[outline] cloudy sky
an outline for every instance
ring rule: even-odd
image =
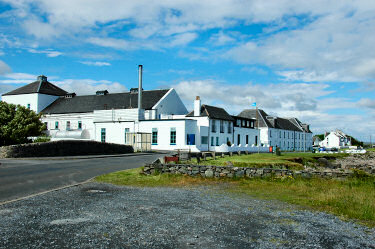
[[[270,114],[287,117],[294,116],[310,124],[313,131],[318,133],[338,128],[365,141],[375,134],[375,0],[342,1],[258,0],[200,0],[130,1],[108,0],[0,0],[0,94],[34,81],[37,75],[44,74],[53,83],[68,91],[80,94],[91,94],[100,89],[106,89],[110,92],[121,92],[137,86],[137,64],[144,64],[144,89],[176,88],[189,110],[196,95],[200,95],[203,103],[224,107],[230,114],[237,114],[245,108],[250,108],[253,102]]]

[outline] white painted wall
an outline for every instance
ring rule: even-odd
[[[86,130],[88,131],[90,135],[90,139],[94,140],[95,138],[95,126],[93,122],[94,117],[93,113],[71,113],[67,114],[49,114],[43,115],[41,119],[42,121],[47,123],[47,135],[49,135],[53,136],[57,131],[62,130],[67,130],[67,121],[70,121],[70,130],[74,130],[78,129],[78,121],[82,121],[82,130]],[[56,120],[59,124],[59,128],[55,130],[55,124]]]
[[[187,114],[187,110],[177,93],[172,87],[159,101],[160,102],[156,103],[152,109],[156,110],[157,119],[159,115],[160,114],[167,114],[172,115],[170,114],[176,115]]]
[[[154,150],[173,150],[182,149],[194,151],[197,151],[197,147],[199,147],[199,144],[197,144],[197,136],[198,132],[197,127],[197,120],[154,120],[152,121],[141,121],[139,124],[139,131],[141,132],[152,133],[152,129],[157,129],[158,135],[157,144],[152,144],[151,147]],[[195,134],[195,138],[196,146],[191,146],[187,145],[187,134]],[[171,132],[171,128],[175,128],[176,132],[176,144],[171,144],[170,136]]]
[[[16,104],[23,106],[27,108],[29,103],[30,105],[30,109],[38,113],[59,98],[58,96],[49,95],[36,93],[32,93],[30,94],[8,95],[2,96],[2,100],[8,103],[18,105]]]
[[[347,137],[343,137],[339,135],[334,132],[331,132],[324,138],[325,139],[318,144],[322,147],[333,148],[337,148],[351,146],[351,142],[350,141]]]
[[[237,145],[238,145],[238,135],[240,135],[240,145],[244,146],[246,145],[250,146],[255,145],[255,139],[257,135],[258,144],[260,144],[260,131],[259,129],[255,129],[238,127],[234,127],[234,144]],[[246,143],[246,136],[248,136],[248,143]]]
[[[285,130],[281,129],[268,128],[260,127],[261,139],[261,143],[271,146],[278,146],[281,150],[288,151],[308,151],[312,150],[312,141],[313,133],[307,133],[296,131]]]

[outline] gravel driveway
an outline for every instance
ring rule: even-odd
[[[177,188],[144,188],[122,187],[104,184],[91,183],[53,192],[26,200],[0,206],[0,248],[375,248],[375,229],[371,229],[349,222],[345,222],[331,215],[323,213],[300,210],[293,206],[275,201],[256,200],[247,196],[232,195],[216,190],[221,187],[201,187],[189,189]]]

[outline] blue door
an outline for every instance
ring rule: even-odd
[[[187,145],[195,145],[195,134],[187,134]]]

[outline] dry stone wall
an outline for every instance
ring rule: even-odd
[[[334,178],[344,178],[349,176],[353,173],[344,172],[322,171],[310,171],[306,170],[300,171],[294,171],[286,169],[258,168],[241,167],[223,166],[211,166],[199,165],[177,164],[164,164],[154,163],[152,164],[148,164],[144,166],[143,173],[147,175],[153,174],[158,172],[162,173],[179,174],[193,176],[198,176],[210,178],[214,177],[219,178],[231,178],[235,177],[238,178],[245,177],[249,178],[258,177],[262,178],[273,177],[289,177],[287,176],[296,177],[309,178],[313,177]]]

